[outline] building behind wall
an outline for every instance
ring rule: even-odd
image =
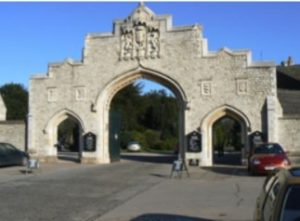
[[[88,34],[85,40],[83,57],[81,61],[75,61],[68,59],[60,63],[53,63],[49,65],[48,73],[44,75],[33,76],[30,81],[30,92],[29,129],[28,134],[29,148],[36,149],[41,159],[48,160],[57,160],[57,129],[61,122],[69,118],[74,119],[80,127],[81,138],[87,134],[94,134],[97,140],[95,150],[89,151],[84,145],[84,140],[80,141],[82,153],[82,162],[99,163],[109,163],[111,159],[109,148],[109,110],[111,100],[118,91],[140,78],[145,78],[159,82],[169,87],[177,97],[180,106],[179,127],[180,150],[188,149],[187,135],[193,132],[201,133],[201,149],[185,153],[187,158],[199,159],[201,166],[209,166],[213,165],[212,127],[220,118],[228,116],[239,122],[242,128],[243,159],[245,160],[250,147],[249,136],[256,131],[262,132],[269,141],[282,141],[284,134],[279,128],[283,125],[287,126],[296,122],[282,119],[282,108],[277,98],[276,68],[274,62],[255,62],[251,60],[251,52],[247,50],[239,50],[235,51],[225,48],[215,52],[208,51],[208,41],[204,37],[202,27],[198,25],[179,27],[172,27],[172,16],[159,16],[141,3],[125,20],[115,21],[113,33],[93,34]],[[295,135],[300,132],[300,128],[295,127]]]
[[[300,92],[300,65],[290,65],[285,67],[281,66],[277,67],[277,81],[278,95],[277,93],[279,103],[278,114],[278,127],[279,141],[290,153],[290,155],[300,155]]]

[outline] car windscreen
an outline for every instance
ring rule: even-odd
[[[280,145],[276,144],[263,144],[265,145],[261,145],[255,148],[254,151],[255,154],[279,154],[284,153],[284,152]]]
[[[10,144],[6,143],[0,143],[0,150],[2,153],[3,154],[9,154],[18,152],[18,151],[15,147]]]
[[[8,149],[16,151],[18,149],[12,145],[8,143],[3,143],[2,145],[6,147]]]
[[[283,202],[283,205],[281,213],[281,217],[280,221],[300,221],[300,185],[293,185],[295,186],[290,186],[287,191]]]

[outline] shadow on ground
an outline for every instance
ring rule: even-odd
[[[78,163],[80,163],[80,157],[78,152],[71,152],[65,151],[67,152],[59,151],[58,154],[58,159],[60,160],[73,162]]]
[[[211,172],[216,173],[227,175],[236,176],[249,176],[248,172],[246,167],[242,166],[226,165],[215,165],[212,167],[202,167],[203,170],[206,170]]]
[[[136,161],[143,162],[151,163],[168,164],[172,164],[173,161],[177,159],[177,156],[173,155],[149,155],[145,153],[145,154],[140,153],[138,154],[131,154],[125,153],[121,155],[121,159],[126,160]]]
[[[241,165],[241,153],[239,152],[228,152],[221,155],[217,153],[214,153],[214,164],[229,165]]]
[[[140,216],[139,216],[132,219],[129,221],[212,221],[214,220],[203,219],[205,218],[200,218],[185,216],[169,214],[145,214]]]

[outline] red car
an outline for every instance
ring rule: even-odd
[[[275,143],[266,143],[260,145],[253,149],[251,154],[250,155],[248,166],[248,171],[252,174],[266,174],[274,172],[278,169],[281,168],[285,168],[291,165],[291,163],[287,156],[286,152],[283,149],[279,144]]]

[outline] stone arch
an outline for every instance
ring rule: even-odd
[[[79,125],[80,135],[79,134],[80,144],[80,148],[78,149],[82,149],[82,136],[81,136],[85,130],[84,124],[81,118],[73,111],[68,109],[64,109],[57,112],[50,118],[45,127],[43,131],[46,136],[48,146],[47,149],[48,156],[55,158],[57,157],[57,148],[55,148],[57,143],[57,131],[58,127],[61,123],[67,119],[70,119],[75,122]]]
[[[97,134],[99,134],[99,141],[97,145],[97,149],[103,150],[99,154],[101,159],[96,160],[107,163],[111,162],[110,161],[108,146],[109,148],[109,114],[110,104],[114,96],[121,90],[135,81],[139,79],[146,79],[154,81],[163,85],[167,87],[175,94],[179,108],[179,129],[180,127],[179,136],[179,145],[181,149],[181,156],[183,156],[184,144],[185,146],[184,137],[185,130],[184,113],[185,108],[186,110],[187,100],[186,95],[179,83],[175,80],[171,78],[167,75],[155,70],[141,67],[138,68],[127,71],[119,75],[111,80],[101,91],[97,97],[95,101],[95,111],[98,116],[98,122],[100,122]]]
[[[54,124],[58,123],[56,122],[61,122],[68,117],[70,117],[76,121],[78,121],[80,124],[83,130],[84,130],[84,123],[80,116],[78,115],[73,111],[69,109],[66,108],[59,111],[52,115],[52,116],[48,121],[43,131],[47,134],[53,125]]]
[[[202,143],[202,165],[209,166],[213,166],[213,157],[212,132],[212,128],[215,122],[222,118],[227,116],[235,120],[240,123],[242,130],[242,139],[244,146],[242,153],[242,162],[243,164],[246,158],[246,153],[249,148],[248,136],[248,132],[251,131],[251,123],[248,117],[243,112],[236,108],[232,106],[228,105],[224,105],[218,108],[217,108],[206,115],[201,123]]]
[[[139,79],[145,79],[152,80],[165,86],[172,90],[172,91],[180,101],[186,104],[187,102],[187,98],[185,92],[177,81],[167,75],[153,69],[140,67],[133,69],[125,72],[112,79],[110,82],[105,85],[103,90],[99,93],[94,103],[96,111],[102,107],[103,105],[102,101],[104,97],[109,96],[109,98],[105,104],[105,108],[109,108],[109,105],[113,97],[122,89]]]

